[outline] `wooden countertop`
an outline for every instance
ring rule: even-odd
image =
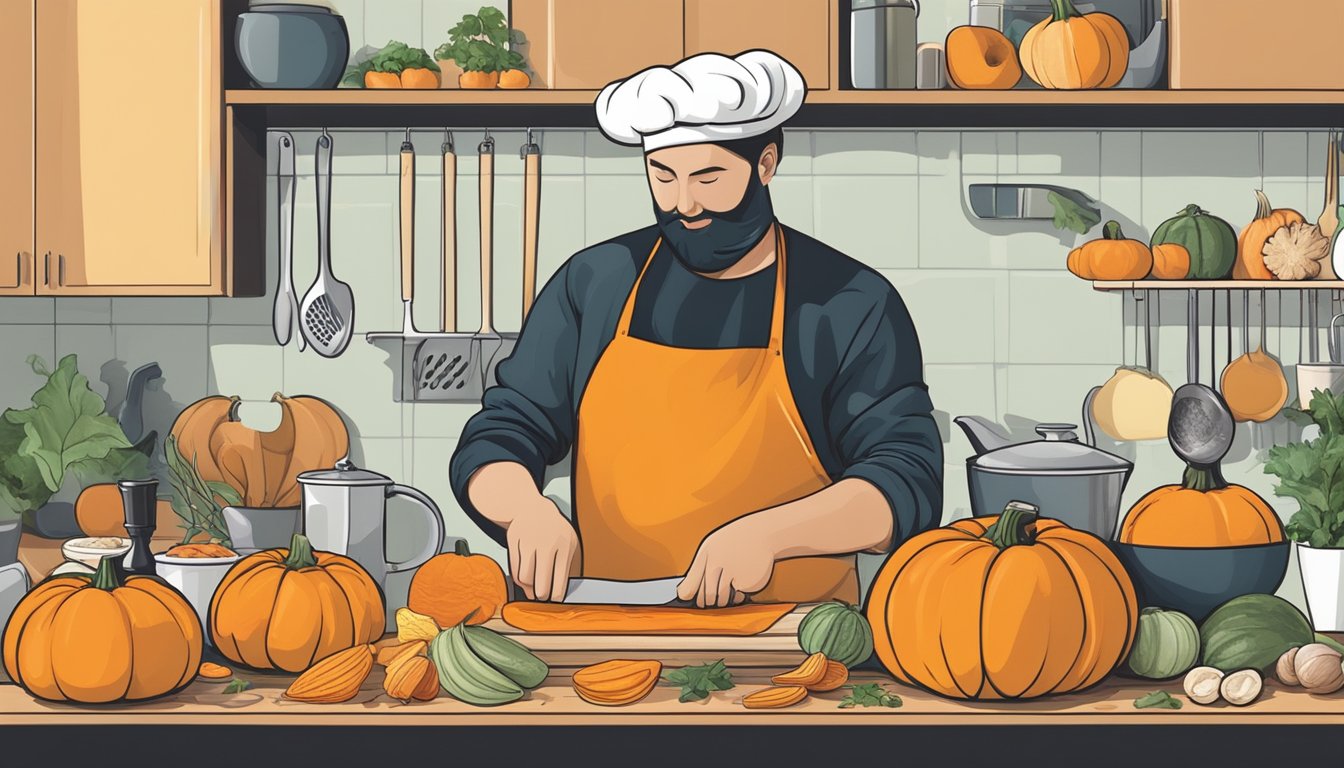
[[[1193,705],[1180,692],[1180,681],[1157,683],[1116,678],[1082,694],[1015,703],[957,702],[903,686],[876,672],[857,672],[851,682],[882,682],[903,699],[902,708],[838,708],[846,690],[814,695],[801,704],[783,710],[746,710],[740,703],[743,696],[766,683],[775,670],[759,669],[736,672],[737,687],[697,702],[679,703],[677,688],[660,684],[645,700],[626,707],[606,708],[585,703],[570,688],[568,674],[553,676],[522,700],[495,708],[473,707],[443,695],[433,702],[402,704],[382,694],[382,669],[377,666],[359,695],[348,703],[323,705],[291,702],[281,696],[291,677],[240,672],[254,687],[240,694],[223,694],[225,683],[198,681],[175,696],[135,705],[89,707],[36,701],[12,684],[0,685],[0,721],[7,725],[340,725],[344,726],[397,725],[846,725],[922,726],[933,725],[1344,725],[1344,695],[1315,696],[1268,681],[1262,698],[1246,708]],[[1137,710],[1132,706],[1135,699],[1158,688],[1171,692],[1185,703],[1181,710]]]

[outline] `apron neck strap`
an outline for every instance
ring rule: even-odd
[[[776,254],[775,260],[776,270],[775,292],[773,297],[769,344],[769,349],[777,354],[781,354],[783,343],[784,313],[786,277],[786,246],[780,225],[776,221],[773,225],[775,232]],[[622,310],[616,330],[618,336],[628,336],[637,294],[649,267],[662,244],[663,240],[661,236],[656,240],[632,287]]]

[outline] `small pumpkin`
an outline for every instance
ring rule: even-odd
[[[1234,279],[1274,280],[1274,275],[1266,266],[1263,252],[1266,244],[1281,228],[1296,223],[1302,223],[1306,220],[1301,213],[1291,209],[1275,209],[1263,191],[1255,190],[1257,205],[1254,219],[1243,229],[1238,240],[1237,258],[1232,273]]]
[[[1200,642],[1198,627],[1190,617],[1178,611],[1150,607],[1141,610],[1135,642],[1126,663],[1133,674],[1152,679],[1167,679],[1182,675],[1196,664],[1199,658]]]
[[[454,553],[438,554],[420,567],[413,577],[408,591],[407,606],[411,611],[431,617],[441,627],[450,627],[465,622],[472,625],[482,624],[498,614],[508,597],[504,573],[496,561],[488,556],[472,554],[466,540],[457,540]]]
[[[6,626],[3,639],[3,660],[6,674],[34,698],[90,704],[150,699],[172,693],[188,685],[200,669],[204,633],[195,611],[181,594],[157,578],[137,575],[123,576],[114,557],[103,558],[94,574],[73,573],[50,577],[33,588],[17,605]]]
[[[436,89],[440,87],[439,73],[425,67],[406,67],[400,74],[400,87],[404,89]]]
[[[1191,260],[1190,253],[1186,247],[1178,243],[1162,243],[1151,246],[1153,265],[1151,276],[1158,279],[1171,280],[1177,280],[1186,279],[1190,272]]]
[[[465,71],[459,77],[459,87],[465,89],[493,89],[499,84],[500,72]]]
[[[1078,12],[1071,0],[1050,0],[1052,14],[1028,30],[1023,37],[1020,47],[1020,58],[1023,70],[1033,81],[1047,89],[1080,89],[1109,88],[1118,84],[1127,70],[1130,48],[1127,33],[1122,23],[1112,15],[1098,12],[1085,14]]]
[[[954,28],[948,35],[945,42],[947,69],[949,78],[956,87],[964,89],[1011,89],[1021,80],[1022,72],[1013,43],[999,30],[989,27],[967,25]]]
[[[1142,242],[1125,237],[1118,222],[1110,221],[1105,225],[1102,238],[1088,242],[1070,253],[1067,260],[1067,269],[1078,277],[1090,280],[1135,280],[1145,278],[1153,267],[1153,258],[1149,247]]]
[[[1187,467],[1181,484],[1161,486],[1142,497],[1126,514],[1118,538],[1121,543],[1143,546],[1192,548],[1214,548],[1259,545],[1280,542],[1285,538],[1283,525],[1270,505],[1252,490],[1226,482],[1217,466],[1206,468]]]
[[[397,73],[391,72],[382,72],[370,70],[364,74],[364,87],[368,89],[399,89],[403,86]]]
[[[936,694],[959,699],[1026,699],[1081,690],[1100,682],[1128,656],[1138,619],[1137,598],[1131,580],[1105,542],[1088,532],[1073,529],[1058,521],[1038,517],[1035,506],[1011,501],[1001,515],[958,520],[947,526],[912,536],[883,563],[870,590],[866,612],[874,633],[875,651],[884,668],[901,682],[923,686]]]
[[[498,87],[502,89],[524,89],[530,87],[531,83],[531,78],[525,71],[518,69],[509,69],[500,73],[498,83]]]
[[[372,643],[382,636],[385,625],[385,608],[381,590],[365,570],[351,558],[327,552],[315,552],[305,536],[296,533],[289,548],[259,551],[239,561],[225,574],[210,603],[209,624],[213,645],[226,658],[253,668],[301,672],[322,659],[352,647]],[[370,664],[374,652],[369,648]]]
[[[799,626],[799,646],[808,654],[821,653],[831,660],[852,667],[865,661],[871,656],[873,648],[873,635],[861,607],[834,600],[815,607],[805,616]]]
[[[1232,226],[1222,219],[1211,214],[1194,204],[1189,204],[1182,212],[1160,224],[1154,232],[1149,245],[1155,248],[1161,245],[1176,244],[1185,248],[1189,256],[1189,270],[1183,279],[1223,279],[1229,275],[1237,258],[1238,246],[1236,233]]]

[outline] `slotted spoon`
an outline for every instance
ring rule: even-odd
[[[331,209],[330,195],[332,152],[332,139],[325,129],[317,141],[315,156],[315,172],[317,199],[318,248],[319,267],[317,277],[303,299],[300,310],[304,338],[322,356],[332,358],[341,355],[350,342],[354,321],[354,299],[350,286],[336,278],[332,272],[329,246]]]

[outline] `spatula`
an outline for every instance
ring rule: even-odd
[[[315,156],[315,173],[317,196],[318,252],[319,271],[317,277],[305,296],[300,308],[301,329],[309,344],[323,357],[334,358],[343,353],[350,341],[354,325],[354,299],[350,286],[335,277],[331,269],[330,246],[332,139],[325,129],[317,141]]]

